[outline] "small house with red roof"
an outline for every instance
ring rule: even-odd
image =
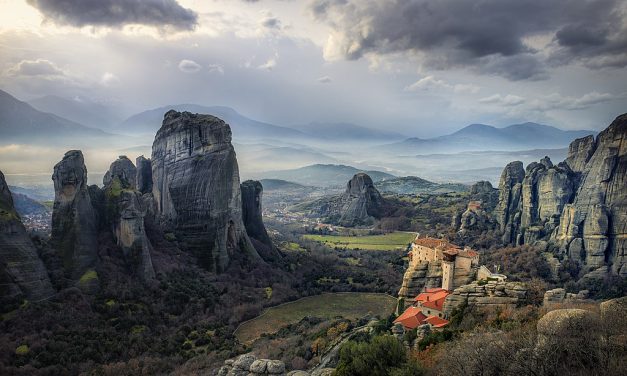
[[[445,289],[439,288],[427,288],[424,292],[420,293],[414,300],[415,307],[420,308],[421,312],[427,316],[435,316],[443,319],[444,304],[446,297],[451,293]]]

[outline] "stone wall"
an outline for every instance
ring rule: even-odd
[[[449,317],[454,309],[460,306],[467,300],[469,306],[473,306],[478,308],[515,307],[524,302],[527,296],[527,288],[523,283],[498,281],[478,282],[476,281],[455,289],[451,294],[447,296],[444,305],[444,313],[445,317]]]

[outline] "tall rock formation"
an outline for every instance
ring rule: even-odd
[[[219,272],[225,270],[232,259],[241,259],[246,257],[255,259],[259,257],[248,237],[242,219],[242,204],[237,160],[231,141],[231,129],[225,122],[213,116],[171,110],[165,114],[163,123],[154,140],[152,151],[153,192],[157,213],[164,228],[174,231],[181,241],[181,246],[196,255],[201,265],[210,270]]]
[[[579,253],[588,270],[609,265],[614,273],[627,277],[627,131],[627,114],[623,114],[615,119],[610,126],[600,133],[593,143],[587,138],[577,140],[571,144],[566,161],[577,174],[577,183],[576,196],[563,208],[561,224],[551,238],[560,243],[570,256]],[[571,253],[571,247],[580,251]]]
[[[374,186],[374,184],[370,176],[364,173],[357,173],[347,184],[346,190],[343,196],[344,200],[344,204],[342,208],[342,214],[340,218],[340,223],[347,226],[359,224],[367,224],[372,222],[374,218],[378,218],[382,215],[383,199],[379,192]]]
[[[135,166],[126,155],[122,155],[115,161],[111,164],[109,169],[106,173],[103,178],[103,185],[106,186],[110,185],[112,182],[114,177],[117,177],[122,184],[126,187],[130,189],[136,189],[136,180],[137,170]]]
[[[4,174],[0,170],[0,298],[4,305],[9,303],[4,300],[27,298],[35,301],[50,297],[55,293],[45,268],[15,209],[11,193],[5,180]]]
[[[499,185],[499,200],[494,212],[501,231],[503,233],[502,240],[507,243],[518,243],[517,237],[520,226],[520,210],[522,191],[522,184],[525,174],[522,162],[516,161],[508,164],[505,168],[501,175]]]
[[[137,171],[136,180],[136,189],[143,194],[148,193],[152,193],[152,168],[150,159],[145,158],[143,155],[136,158],[136,167]]]
[[[147,206],[142,197],[141,192],[134,190],[136,182],[135,175],[136,168],[125,156],[121,156],[118,160],[114,161],[106,175],[104,193],[107,211],[107,222],[110,226],[117,243],[122,249],[125,257],[137,275],[146,280],[154,278],[155,274],[152,262],[151,255],[153,248],[145,229],[145,218],[147,211]]]
[[[301,211],[308,212],[311,216],[324,218],[327,222],[349,227],[365,225],[372,225],[376,219],[381,218],[385,210],[385,201],[379,192],[375,187],[371,178],[366,173],[357,173],[348,182],[344,193],[330,197],[323,198],[307,203],[298,205],[293,208],[297,211]]]
[[[87,170],[85,166],[82,152],[78,150],[71,150],[66,153],[61,161],[55,165],[52,178],[54,182],[55,196],[52,218],[52,230],[51,243],[62,259],[64,271],[68,278],[76,280],[83,278],[82,281],[91,280],[94,275],[93,268],[97,262],[98,244],[97,214],[93,207],[87,184]]]
[[[563,253],[580,262],[584,267],[584,272],[611,267],[611,271],[622,276],[627,276],[627,188],[627,113],[616,118],[611,125],[599,134],[596,139],[590,136],[575,140],[570,144],[568,158],[555,167],[548,158],[527,166],[526,172],[522,175],[522,162],[513,162],[506,167],[501,177],[499,203],[495,211],[497,220],[503,233],[503,242],[517,244],[532,243],[538,240],[548,240],[560,246]]]
[[[264,225],[262,217],[262,202],[263,186],[259,181],[247,180],[241,184],[242,208],[242,215],[247,234],[252,240],[256,250],[265,261],[270,261],[279,259],[280,255],[273,245]]]

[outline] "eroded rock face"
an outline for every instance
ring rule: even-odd
[[[248,237],[242,220],[241,195],[238,167],[234,149],[231,143],[231,131],[228,125],[216,117],[186,112],[169,111],[165,115],[163,123],[156,135],[152,150],[152,158],[153,194],[158,215],[163,228],[175,231],[181,240],[181,246],[196,255],[201,265],[210,270],[221,272],[226,269],[232,259],[245,257],[257,259],[258,256]]]
[[[499,200],[494,212],[501,231],[503,234],[502,240],[507,243],[517,243],[517,237],[520,227],[520,213],[522,190],[522,184],[525,174],[522,162],[516,161],[508,164],[502,173],[499,184]]]
[[[454,309],[460,306],[466,302],[470,305],[480,309],[484,308],[509,307],[515,307],[523,303],[527,296],[528,289],[524,284],[517,282],[489,281],[485,284],[481,284],[476,281],[469,284],[460,286],[454,290],[451,294],[446,297],[444,305],[444,312],[447,317],[452,313]]]
[[[343,197],[345,202],[342,209],[342,214],[340,220],[340,224],[351,226],[351,225],[364,224],[370,222],[375,218],[380,218],[383,205],[383,198],[375,187],[373,182],[369,175],[362,173],[357,173],[347,184],[346,190]]]
[[[5,180],[4,174],[0,170],[0,296],[1,300],[26,298],[35,301],[50,297],[55,293],[46,270],[15,209],[11,193]]]
[[[262,217],[262,199],[263,189],[262,185],[259,181],[247,180],[241,184],[242,206],[242,215],[247,234],[253,242],[257,251],[265,261],[277,260],[280,256],[278,252],[274,247],[264,225]]]
[[[152,193],[152,172],[151,161],[143,156],[136,157],[136,167],[137,171],[136,180],[136,189],[143,194]]]
[[[399,297],[403,298],[406,306],[412,303],[414,298],[425,288],[432,288],[441,287],[442,283],[442,268],[441,261],[435,261],[429,262],[425,261],[417,263],[415,266],[410,265],[404,274],[401,288],[398,293]]]
[[[473,184],[470,189],[470,194],[473,195],[488,194],[493,193],[494,189],[492,185],[489,181],[480,181]]]
[[[110,177],[104,188],[105,205],[107,212],[107,222],[113,233],[117,243],[122,249],[125,258],[132,266],[136,274],[145,280],[149,280],[155,277],[151,255],[153,248],[145,229],[145,218],[147,211],[141,192],[134,190],[135,180],[129,181],[128,176],[135,168],[134,164],[121,156],[117,161],[113,162],[110,171],[106,174]],[[118,166],[124,166],[123,170]]]
[[[530,164],[521,182],[521,201],[516,201],[518,191],[514,188],[519,181],[521,164],[517,166],[514,174],[510,163],[501,177],[499,205],[495,213],[503,234],[503,241],[511,244],[532,243],[539,240],[549,240],[559,246],[564,254],[582,263],[584,273],[609,266],[611,271],[622,276],[627,276],[627,180],[627,113],[616,118],[611,125],[597,136],[596,141],[591,135],[571,142],[567,159],[555,167],[546,157],[539,163]]]
[[[51,243],[61,257],[65,274],[71,279],[78,280],[94,267],[97,261],[98,239],[97,225],[98,223],[97,214],[93,208],[87,184],[87,172],[84,162],[82,152],[78,150],[67,151],[61,161],[55,165],[52,178],[54,182],[55,196],[52,218],[52,230]]]
[[[131,189],[136,189],[136,180],[137,170],[134,164],[126,156],[122,155],[115,161],[111,164],[109,169],[103,178],[103,182],[104,186],[108,186],[112,183],[114,178],[118,178],[124,187]]]

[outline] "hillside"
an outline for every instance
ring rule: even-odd
[[[154,133],[159,127],[163,119],[163,115],[168,111],[172,109],[179,111],[188,111],[194,113],[199,113],[210,114],[223,120],[231,126],[234,137],[239,139],[256,138],[271,138],[275,137],[284,138],[304,138],[308,136],[294,129],[282,127],[251,119],[242,115],[233,109],[228,107],[220,106],[205,106],[193,104],[176,104],[162,107],[146,111],[133,115],[122,122],[117,128],[121,133],[136,134]]]
[[[260,181],[265,191],[279,190],[294,189],[303,189],[308,187],[301,184],[279,179],[261,179]]]
[[[273,171],[265,172],[261,174],[261,178],[266,179],[278,179],[296,182],[300,184],[319,187],[344,186],[354,175],[360,172],[366,172],[375,182],[387,179],[392,179],[396,176],[380,171],[364,171],[351,166],[328,164],[317,164],[296,169]]]
[[[98,129],[90,128],[52,114],[39,111],[34,108],[30,105],[17,99],[5,91],[0,90],[0,138],[3,143],[11,142],[20,143],[57,143],[61,141],[66,142],[71,139],[80,137],[82,142],[86,141],[105,138],[115,136]]]
[[[68,99],[52,95],[42,96],[26,102],[39,111],[50,113],[77,123],[86,125],[92,127],[107,130],[122,120],[118,110],[100,103],[93,102],[85,99]]]
[[[408,176],[391,179],[386,179],[375,183],[375,187],[382,192],[401,194],[434,193],[463,192],[468,191],[468,186],[458,183],[446,183],[442,184],[433,182],[414,176]]]

